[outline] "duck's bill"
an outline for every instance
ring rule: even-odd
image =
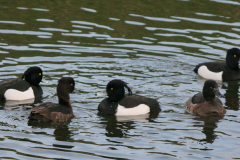
[[[215,95],[220,98],[225,98],[225,96],[220,93],[218,89],[216,90],[215,91]]]
[[[107,96],[107,93],[105,89],[104,91],[98,92],[97,91],[96,96],[101,96],[99,97]]]
[[[79,91],[75,88],[74,88],[73,92],[80,95]]]
[[[49,82],[43,78],[42,77],[42,82],[47,83]]]

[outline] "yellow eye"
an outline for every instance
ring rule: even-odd
[[[113,90],[113,88],[110,89]]]
[[[71,85],[72,86],[73,86],[72,82]]]
[[[41,76],[41,73],[39,73],[39,76]]]
[[[212,87],[209,88],[212,89]]]
[[[236,57],[236,55],[233,56]]]

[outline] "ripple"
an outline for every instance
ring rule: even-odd
[[[54,28],[38,28],[41,30],[48,31],[52,32],[50,31],[63,32],[69,32],[69,30],[62,29]]]
[[[147,44],[151,44],[154,42],[144,40],[134,39],[121,38],[117,38],[110,37],[106,38],[101,38],[105,40],[118,41],[124,41],[135,42]]]
[[[234,26],[240,26],[240,22],[236,22],[230,23],[219,21],[212,20],[208,20],[193,18],[184,17],[170,16],[177,19],[179,19],[189,21],[198,23],[209,24],[213,25],[213,24],[217,25],[221,25]]]
[[[84,26],[80,25],[72,25],[72,27],[80,28],[85,29],[93,29],[93,27]]]
[[[100,28],[102,28],[110,30],[115,30],[112,28],[104,25],[100,25],[95,23],[84,21],[71,21],[71,23],[75,23],[80,24],[94,26]]]
[[[169,22],[180,22],[180,20],[170,19],[168,18],[154,17],[145,16],[136,14],[128,14],[131,16],[137,17],[141,17],[148,20],[158,21]]]
[[[111,20],[115,21],[119,21],[121,19],[115,18],[108,18]]]
[[[63,36],[67,36],[82,37],[86,37],[90,38],[97,37],[111,37],[109,35],[103,34],[99,34],[95,32],[91,32],[88,34],[83,34],[85,33],[80,34],[74,33],[62,33]]]
[[[54,20],[48,19],[36,19],[37,21],[46,22],[54,22]]]
[[[23,10],[27,10],[29,8],[23,7],[17,7],[17,9]]]
[[[85,8],[81,7],[82,10],[94,13],[98,12],[97,11],[93,9],[87,8]]]
[[[230,4],[236,5],[240,5],[240,3],[235,1],[227,0],[210,0],[212,1],[221,3]]]
[[[33,10],[37,11],[41,11],[48,12],[49,10],[48,9],[36,8],[30,8]]]
[[[133,21],[125,21],[126,24],[138,25],[143,26],[141,25],[145,25],[145,23]]]
[[[0,21],[0,23],[14,24],[18,24],[23,25],[26,24],[22,22],[10,21]]]
[[[195,14],[205,16],[211,16],[209,17],[213,16],[217,16],[213,14],[203,13],[195,12]]]
[[[177,36],[181,37],[185,37],[191,39],[195,41],[201,41],[203,40],[192,36],[189,36],[181,34],[166,34],[154,33],[154,35],[160,36],[173,37],[177,37]]]
[[[52,35],[52,33],[46,32],[32,31],[26,31],[12,30],[8,30],[0,29],[0,33],[9,34],[13,34],[28,35]]]
[[[196,48],[207,49],[213,49],[209,46],[195,43],[190,43],[176,42],[165,42],[161,41],[163,42],[157,42],[160,44],[166,44],[171,45],[184,46]]]

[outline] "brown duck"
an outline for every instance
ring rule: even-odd
[[[45,122],[51,121],[56,122],[66,122],[71,120],[74,116],[72,108],[70,101],[70,98],[69,93],[76,92],[78,91],[75,88],[75,82],[73,78],[69,77],[63,77],[58,81],[57,92],[59,102],[58,104],[49,102],[45,103],[42,104],[32,110],[28,118],[30,119],[28,120],[35,120]]]
[[[225,108],[224,108],[222,103],[220,99],[215,96],[219,96],[222,97],[222,96],[218,89],[218,84],[213,80],[208,80],[204,82],[203,91],[195,95],[186,102],[185,107],[186,111],[189,113],[196,115],[206,116],[207,115],[224,115],[226,112]]]

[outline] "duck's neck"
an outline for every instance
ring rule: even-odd
[[[203,94],[204,99],[207,101],[212,101],[215,97],[215,93],[211,91],[209,91],[207,87],[204,87],[202,92]]]
[[[207,101],[211,101],[216,97],[214,96],[210,96],[212,97],[208,96],[203,98]]]
[[[229,61],[229,63],[226,61],[227,66],[233,70],[239,70],[239,64],[237,63],[230,63]]]
[[[72,113],[72,107],[70,102],[70,98],[69,94],[64,94],[66,95],[62,94],[58,94],[59,102],[59,104],[63,105],[69,108]]]

